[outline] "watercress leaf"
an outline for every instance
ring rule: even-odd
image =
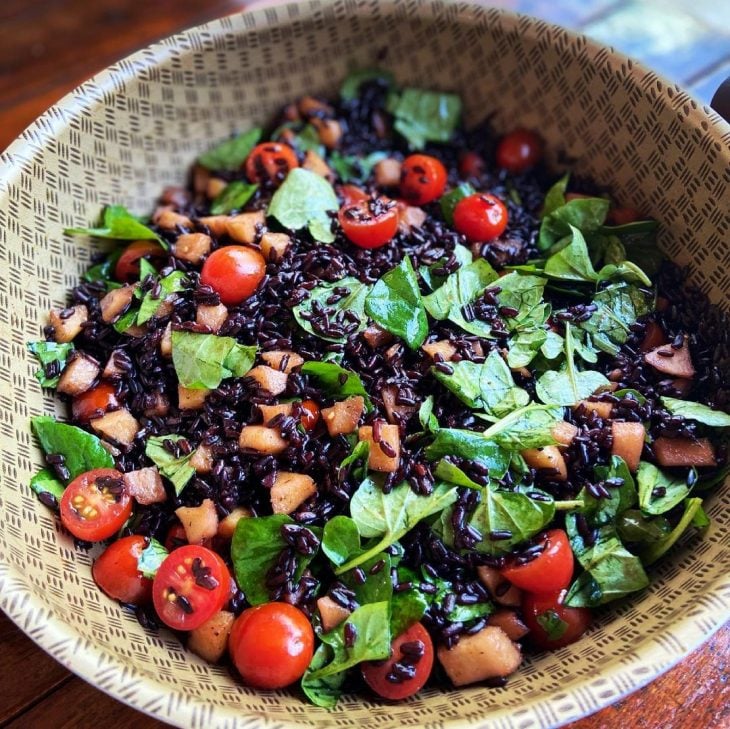
[[[453,226],[453,216],[454,210],[459,201],[475,193],[476,189],[468,182],[463,182],[442,196],[439,202],[442,214],[448,225]]]
[[[391,559],[389,554],[382,552],[374,555],[360,566],[365,575],[365,581],[361,582],[356,578],[353,570],[340,575],[340,580],[355,593],[355,600],[361,605],[386,601],[390,602],[393,595],[393,584],[391,574]],[[382,563],[381,567],[372,572],[375,567]]]
[[[428,323],[415,271],[408,256],[405,256],[401,262],[375,283],[365,299],[365,311],[379,326],[394,335],[403,339],[411,349],[418,349],[424,342],[428,333]]]
[[[663,405],[670,413],[713,427],[721,428],[726,427],[730,427],[730,414],[722,411],[715,410],[703,404],[669,397],[662,397],[661,401]]]
[[[158,541],[154,538],[150,538],[149,543],[140,554],[137,560],[137,569],[146,578],[153,579],[162,563],[169,554],[168,550]]]
[[[616,520],[616,529],[619,537],[623,542],[646,545],[661,540],[671,531],[671,527],[667,519],[661,516],[655,517],[648,517],[637,509],[626,509]]]
[[[69,235],[80,235],[117,240],[157,240],[165,249],[169,245],[152,230],[141,222],[124,207],[119,205],[109,205],[104,208],[101,225],[95,228],[77,228],[65,229],[65,233]]]
[[[195,470],[189,463],[194,452],[176,457],[165,448],[165,441],[177,442],[186,436],[175,434],[151,437],[146,441],[145,454],[158,468],[161,474],[171,481],[178,496],[195,474]]]
[[[509,451],[540,447],[554,444],[555,440],[552,434],[552,430],[556,422],[563,419],[562,409],[553,405],[542,405],[533,403],[510,413],[499,420],[482,433],[482,437]]]
[[[334,654],[332,647],[323,642],[317,649],[310,664],[301,681],[302,691],[313,704],[325,708],[333,708],[339,700],[342,694],[342,686],[346,677],[346,672],[342,672],[319,678],[312,678],[311,674],[322,668],[333,660]]]
[[[301,168],[295,168],[290,171],[284,181],[275,192],[268,207],[267,215],[275,218],[283,226],[291,230],[300,230],[306,227],[314,239],[320,242],[329,243],[334,242],[334,235],[331,229],[332,219],[328,213],[339,209],[339,204],[335,192],[331,184],[324,178],[311,171]]]
[[[55,388],[58,384],[60,378],[60,374],[66,366],[69,355],[74,351],[74,347],[73,343],[61,343],[42,341],[36,341],[27,343],[29,351],[36,356],[42,367],[35,372],[35,376],[43,388]],[[58,363],[58,374],[52,377],[46,377],[45,367],[54,362]]]
[[[476,461],[488,468],[490,475],[494,478],[501,478],[506,473],[510,463],[510,453],[495,442],[484,437],[484,434],[460,429],[441,428],[435,434],[434,440],[425,450],[425,456],[431,462],[447,456],[455,456]]]
[[[448,257],[444,257],[430,266],[423,265],[419,267],[419,274],[428,287],[433,291],[442,286],[446,280],[447,276],[435,272],[443,269]],[[473,263],[473,256],[470,250],[465,246],[460,244],[456,244],[448,258],[452,256],[458,263],[460,267]]]
[[[698,498],[688,498],[684,503],[684,511],[679,521],[671,531],[662,538],[652,543],[647,544],[639,553],[642,561],[645,565],[649,565],[653,563],[669,550],[677,541],[690,525],[693,525],[694,521],[699,517],[700,528],[704,528],[708,522],[706,515],[703,520],[702,499]]]
[[[50,469],[42,469],[31,478],[29,485],[32,491],[39,496],[45,493],[51,495],[59,502],[65,489],[64,485],[55,475]]]
[[[598,280],[598,276],[595,271],[591,262],[585,238],[579,229],[571,225],[564,239],[568,244],[546,259],[544,273],[551,278],[565,281],[594,282]]]
[[[249,184],[238,180],[229,183],[213,201],[211,205],[210,211],[212,215],[225,215],[237,210],[242,209],[255,193],[258,188],[258,184]]]
[[[322,544],[322,550],[332,563],[338,566],[342,565],[352,556],[360,551],[360,534],[354,520],[344,515],[338,515],[329,520],[324,526]]]
[[[253,128],[248,131],[237,135],[216,145],[198,157],[198,163],[205,168],[212,170],[218,170],[235,171],[239,170],[254,147],[260,140],[262,133],[260,128]]]
[[[359,93],[360,87],[363,83],[376,80],[380,81],[388,87],[393,86],[394,82],[394,78],[391,72],[379,69],[363,69],[352,72],[348,75],[343,82],[340,88],[340,97],[346,101],[352,101],[356,99]]]
[[[153,297],[152,292],[147,292],[143,298],[136,319],[136,324],[141,325],[145,323],[155,316],[161,304],[167,299],[177,293],[184,290],[189,283],[186,274],[181,271],[174,271],[159,280],[160,292],[159,296]]]
[[[545,217],[549,215],[559,208],[566,204],[565,195],[570,176],[567,172],[563,177],[553,184],[546,194],[543,206],[542,216]]]
[[[315,378],[326,396],[338,399],[358,395],[363,396],[368,412],[373,408],[367,392],[360,378],[356,373],[346,369],[335,363],[331,362],[307,361],[300,368],[301,373]]]
[[[422,149],[427,142],[449,142],[460,119],[462,105],[460,97],[454,94],[434,92],[415,88],[404,88],[400,94],[393,94],[388,101],[388,109],[395,117],[394,129],[400,133],[413,149]]]
[[[666,474],[650,463],[642,461],[639,465],[637,476],[639,503],[640,508],[647,514],[656,515],[662,514],[670,510],[686,498],[690,491],[685,478],[677,478]]]
[[[66,466],[69,471],[71,481],[81,474],[94,469],[115,467],[114,459],[98,437],[75,426],[59,422],[49,416],[36,416],[31,419],[31,426],[45,454],[59,454],[64,456]]]
[[[605,220],[610,204],[608,200],[601,198],[580,198],[568,201],[543,216],[537,242],[538,249],[544,251],[549,249],[566,236],[571,235],[571,230],[576,229],[584,235],[597,231],[602,225]]]
[[[424,430],[431,433],[435,433],[439,430],[439,426],[437,418],[433,413],[434,401],[433,395],[429,395],[422,403],[418,412],[419,422]]]
[[[536,620],[547,636],[549,640],[558,640],[564,635],[568,627],[568,623],[562,620],[556,611],[551,609],[537,616]]]

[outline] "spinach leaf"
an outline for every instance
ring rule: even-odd
[[[517,451],[549,445],[556,443],[551,431],[556,422],[563,419],[561,408],[551,405],[542,405],[533,403],[513,412],[499,420],[482,433],[482,437],[495,443],[506,450]]]
[[[309,297],[292,309],[296,321],[303,329],[312,335],[327,341],[345,343],[350,334],[363,331],[367,325],[367,318],[365,314],[365,301],[371,289],[369,285],[363,284],[354,277],[346,277],[336,282],[320,284],[309,292]],[[315,306],[325,311],[327,324],[324,328],[317,317],[317,323],[313,324],[312,308]],[[331,324],[344,328],[343,335],[332,335],[328,330]],[[345,314],[358,316],[359,324],[354,324]]]
[[[453,463],[447,457],[443,457],[438,463],[434,471],[434,475],[439,479],[445,482],[479,491],[481,489],[481,485],[477,483],[467,476],[464,471]]]
[[[74,351],[74,347],[73,343],[61,343],[41,341],[27,343],[29,351],[36,356],[42,367],[35,372],[35,376],[43,388],[55,388],[58,384],[60,378],[60,374],[66,366],[69,355]],[[52,377],[46,377],[46,367],[53,362],[57,362],[59,367],[59,374]]]
[[[598,231],[604,222],[610,205],[608,200],[601,198],[582,198],[574,199],[556,207],[551,207],[559,201],[558,197],[559,193],[557,187],[555,192],[546,199],[545,211],[540,228],[537,244],[538,249],[542,251],[547,250],[564,238],[571,234],[571,230],[576,229],[584,235]]]
[[[484,434],[466,430],[444,428],[437,430],[433,441],[425,450],[425,456],[431,462],[447,456],[455,456],[479,462],[489,469],[490,476],[497,479],[503,477],[509,467],[510,461],[510,456],[509,452],[496,443],[484,437]]]
[[[593,525],[600,526],[612,523],[622,514],[637,503],[637,494],[634,480],[624,460],[618,456],[612,456],[610,466],[595,466],[594,473],[596,480],[604,482],[608,480],[620,480],[624,483],[619,486],[607,486],[610,498],[597,499],[585,489],[581,495],[585,503],[584,512]]]
[[[169,440],[174,443],[185,438],[181,435],[173,434],[169,435],[150,437],[147,441],[145,448],[145,454],[158,468],[161,474],[171,481],[178,496],[195,474],[195,470],[189,463],[193,453],[182,455],[178,457],[169,452],[165,447],[164,443]]]
[[[663,254],[656,245],[656,236],[659,224],[654,220],[643,220],[618,226],[602,226],[600,230],[601,234],[617,239],[621,244],[624,250],[624,258],[640,267],[645,272],[651,276],[655,275],[665,258]]]
[[[454,502],[456,498],[456,489],[442,484],[436,485],[432,493],[426,496],[415,494],[407,482],[403,482],[386,494],[373,479],[369,478],[364,481],[353,495],[350,504],[351,513],[361,537],[377,539],[376,543],[361,554],[334,570],[338,575],[363,563],[398,540],[424,518],[441,511]]]
[[[159,280],[160,290],[159,296],[153,297],[152,292],[147,292],[143,298],[134,323],[138,325],[144,324],[156,314],[162,302],[174,294],[184,290],[188,282],[186,274],[181,271],[174,271]]]
[[[346,101],[353,101],[358,97],[361,84],[378,80],[391,87],[394,83],[394,78],[391,72],[379,69],[363,69],[352,72],[346,77],[341,86],[339,92],[342,99]]]
[[[547,340],[549,330],[538,327],[528,327],[517,331],[514,336],[510,339],[508,347],[507,363],[510,368],[518,368],[525,367],[530,364],[541,349]]]
[[[425,432],[436,433],[439,429],[439,424],[437,418],[433,413],[434,401],[433,395],[429,395],[423,402],[419,408],[418,415],[420,423]]]
[[[546,217],[562,206],[566,204],[565,195],[570,176],[567,172],[563,177],[553,184],[546,194],[543,206],[542,217]]]
[[[702,498],[688,498],[684,503],[684,511],[677,525],[667,534],[657,541],[645,545],[639,554],[644,564],[651,565],[671,548],[691,524],[704,528],[710,523],[702,509]]]
[[[330,154],[329,163],[342,182],[363,182],[370,176],[376,164],[387,157],[386,152],[373,152],[365,156],[343,155],[338,150],[333,150]]]
[[[31,478],[30,485],[31,490],[40,497],[44,493],[49,494],[58,501],[60,500],[63,495],[65,488],[64,484],[60,481],[50,469],[43,468]]]
[[[353,475],[359,475],[360,478],[364,478],[367,472],[367,465],[370,449],[370,445],[368,441],[360,441],[355,444],[351,453],[341,461],[338,471],[338,478],[342,481],[346,476],[347,472],[353,464],[360,462],[360,467],[352,470]]]
[[[428,333],[428,323],[415,271],[408,256],[405,256],[401,262],[375,283],[365,300],[365,311],[381,327],[392,334],[403,339],[411,349],[416,350],[423,344]]]
[[[662,397],[661,401],[663,405],[670,413],[713,427],[730,427],[730,414],[726,413],[722,411],[714,410],[704,404],[668,397]]]
[[[302,691],[313,704],[325,708],[334,708],[342,694],[342,689],[346,676],[345,671],[320,678],[312,678],[312,674],[317,672],[333,659],[333,649],[328,645],[322,642],[317,649],[310,664],[301,681]]]
[[[141,552],[137,560],[137,569],[146,578],[153,579],[162,563],[169,554],[168,550],[158,541],[154,538],[150,538],[148,546]]]
[[[439,202],[442,214],[448,225],[453,226],[453,215],[456,205],[464,198],[476,193],[475,189],[469,182],[463,182],[442,196]]]
[[[332,563],[338,566],[346,563],[349,558],[360,551],[360,534],[354,520],[344,515],[338,515],[327,521],[324,527],[321,547],[324,553]]]
[[[395,637],[399,636],[415,623],[420,621],[428,608],[429,604],[424,594],[419,590],[414,587],[410,589],[394,593],[391,600],[391,635]]]
[[[340,575],[340,580],[355,593],[356,602],[361,605],[386,601],[390,602],[393,595],[393,583],[391,573],[391,556],[383,551],[374,555],[365,562],[361,564],[361,568],[365,575],[364,583],[357,579],[353,570]],[[382,563],[382,567],[373,572],[373,568]]]
[[[210,170],[217,170],[238,171],[260,139],[263,132],[258,128],[253,128],[249,131],[237,135],[216,145],[198,157],[197,163]]]
[[[216,389],[223,380],[232,377],[243,377],[252,367],[258,347],[241,345],[232,337],[225,337],[212,334],[201,334],[184,331],[172,331],[172,359],[179,382],[184,387],[195,389]]]
[[[242,209],[255,193],[258,188],[258,184],[249,184],[238,180],[229,183],[211,203],[210,213],[213,215],[223,215],[231,213],[232,211]]]
[[[394,129],[402,135],[413,149],[422,149],[428,141],[445,143],[449,142],[460,119],[462,105],[460,97],[454,94],[441,93],[414,88],[404,88],[400,94],[394,93],[388,98],[387,110],[395,116]]]
[[[94,469],[115,467],[114,459],[98,437],[77,427],[56,421],[53,417],[45,416],[36,416],[31,419],[31,426],[45,454],[60,454],[64,456],[66,466],[69,471],[71,480],[83,473]]]
[[[646,514],[657,515],[663,514],[673,508],[686,498],[690,491],[685,478],[675,478],[664,473],[651,463],[641,461],[637,473],[639,505]]]
[[[300,368],[301,373],[315,378],[326,396],[338,399],[358,395],[363,396],[369,412],[372,408],[372,404],[361,380],[359,375],[332,362],[307,361]]]
[[[541,354],[547,359],[552,360],[563,354],[564,346],[564,338],[559,334],[549,329],[546,334],[546,338],[540,349]]]
[[[651,287],[652,281],[640,267],[629,261],[620,261],[622,262],[604,265],[597,274],[597,281],[623,281],[637,285]]]
[[[447,260],[453,256],[454,260],[457,261],[460,267],[473,263],[473,257],[471,251],[464,245],[456,244],[448,257],[444,257],[435,263],[429,266],[423,265],[419,267],[419,274],[428,287],[433,291],[442,286],[448,276],[436,272],[442,270]]]
[[[468,622],[489,615],[494,611],[494,607],[490,600],[467,605],[455,604],[449,611],[444,608],[445,599],[456,591],[452,582],[439,576],[433,576],[423,572],[421,580],[417,580],[417,574],[411,578],[414,582],[421,581],[432,585],[437,588],[436,592],[428,596],[427,600],[430,604],[439,606],[449,621],[454,622]]]
[[[119,205],[109,205],[104,208],[101,225],[95,228],[77,228],[65,229],[65,233],[69,235],[84,235],[93,237],[120,240],[157,240],[164,248],[168,247],[167,243],[152,230],[141,222],[124,207]]]
[[[275,218],[283,226],[291,230],[299,230],[306,227],[317,242],[332,243],[336,237],[332,231],[332,219],[328,213],[335,211],[339,208],[337,197],[332,186],[327,180],[313,172],[298,167],[290,171],[284,181],[273,195],[266,214]]]
[[[668,520],[662,516],[650,518],[646,516],[638,509],[629,509],[620,514],[616,521],[616,528],[619,538],[624,542],[641,544],[646,545],[663,539],[671,530]]]
[[[505,323],[510,330],[517,329],[526,324],[533,325],[543,325],[550,312],[545,313],[543,302],[544,290],[547,281],[544,277],[513,271],[501,277],[495,285],[498,289],[496,296],[500,308],[514,309],[519,313],[513,317],[505,317]]]
[[[571,225],[566,237],[561,240],[568,243],[545,261],[544,273],[551,278],[565,281],[588,282],[596,282],[599,278],[594,269],[589,255],[587,245],[584,237],[580,230]]]

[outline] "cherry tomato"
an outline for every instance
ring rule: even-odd
[[[338,189],[339,196],[343,202],[343,206],[349,206],[355,203],[368,200],[368,194],[360,188],[351,184],[343,184]]]
[[[512,173],[521,173],[535,166],[543,156],[543,139],[534,132],[523,129],[517,129],[501,138],[497,146],[496,153],[496,161],[498,166]]]
[[[369,249],[381,247],[390,241],[397,232],[399,220],[397,206],[393,201],[383,197],[379,197],[373,200],[369,199],[342,206],[338,213],[338,220],[346,237],[354,244],[359,247]]]
[[[98,385],[74,397],[72,403],[72,414],[74,419],[82,423],[86,423],[94,417],[99,417],[108,411],[118,407],[120,403],[116,395],[116,389],[111,383],[103,382]]]
[[[427,631],[421,623],[417,623],[393,640],[391,647],[391,657],[385,661],[363,663],[361,669],[364,680],[373,691],[383,698],[391,700],[402,700],[420,691],[430,676],[434,658],[434,651],[432,641]],[[412,666],[413,676],[400,682],[393,682],[388,679],[395,663],[399,663]],[[418,661],[413,661],[420,651],[421,655]],[[406,651],[402,650],[405,645]]]
[[[587,608],[577,608],[569,607],[562,604],[568,591],[562,590],[554,593],[544,594],[523,593],[522,609],[524,622],[530,629],[530,635],[532,642],[540,648],[547,650],[563,647],[578,640],[589,627],[591,620],[591,611]]]
[[[130,283],[138,280],[140,273],[140,265],[139,260],[144,257],[155,258],[160,258],[164,257],[165,253],[163,249],[158,243],[148,240],[139,240],[133,242],[127,246],[115,264],[114,273],[116,279],[121,282]]]
[[[268,182],[277,186],[281,184],[290,170],[299,166],[295,151],[289,145],[277,142],[265,142],[255,146],[245,161],[245,174],[249,181],[255,183],[263,183]]]
[[[222,303],[228,306],[238,305],[253,294],[265,276],[266,263],[260,253],[251,248],[235,245],[230,245],[218,249],[209,256],[203,265],[200,277],[201,283],[211,286],[219,295]]]
[[[423,205],[439,198],[443,194],[447,179],[447,173],[443,164],[437,159],[428,155],[414,154],[405,159],[402,166],[401,175],[400,191],[402,196],[410,205]]]
[[[540,536],[544,549],[536,558],[524,564],[509,563],[501,570],[501,574],[514,585],[524,590],[535,593],[551,593],[564,589],[569,585],[573,575],[574,559],[569,540],[564,530],[560,529],[555,529],[546,532]]]
[[[92,565],[92,577],[103,592],[110,597],[124,603],[138,605],[150,602],[152,586],[152,580],[144,577],[138,569],[138,560],[142,552],[148,545],[148,541],[145,537],[138,535],[132,535],[120,539],[112,543]]]
[[[458,167],[460,176],[465,179],[469,179],[479,177],[484,173],[486,166],[484,159],[478,154],[472,151],[466,151],[459,156]]]
[[[169,554],[159,568],[153,582],[152,595],[155,609],[162,622],[176,630],[193,630],[204,623],[224,606],[230,597],[231,581],[230,572],[220,556],[211,550],[198,545],[188,545],[179,548]]]
[[[641,214],[635,209],[627,207],[614,207],[609,209],[607,217],[607,222],[611,225],[621,226],[635,222],[641,218]]]
[[[300,417],[301,423],[305,430],[310,431],[314,429],[320,418],[320,409],[318,404],[313,400],[309,399],[301,402],[300,404],[302,411]]]
[[[164,544],[169,553],[172,551],[188,544],[187,537],[184,527],[181,523],[174,523],[169,529],[166,536]]]
[[[454,208],[453,216],[455,229],[466,237],[469,242],[481,242],[493,240],[501,235],[507,227],[508,219],[508,212],[506,207],[500,199],[490,194],[476,193],[461,199]]]
[[[229,639],[229,649],[234,664],[245,682],[253,687],[265,689],[278,689],[289,685],[301,678],[312,659],[314,647],[314,633],[308,618],[297,608],[287,603],[271,602],[247,609],[235,620]]]
[[[60,502],[60,518],[66,529],[79,539],[90,541],[101,541],[114,535],[124,524],[132,513],[132,500],[125,488],[121,473],[115,469],[104,468],[88,471],[78,476],[66,487]]]

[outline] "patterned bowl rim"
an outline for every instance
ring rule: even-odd
[[[0,607],[25,634],[68,669],[117,700],[148,715],[184,727],[193,719],[208,727],[224,723],[237,727],[242,720],[248,729],[271,726],[303,727],[308,725],[257,714],[244,715],[231,707],[212,707],[204,701],[186,696],[182,690],[173,691],[149,675],[140,674],[91,641],[79,641],[77,632],[55,615],[13,566],[0,560]],[[510,726],[509,719],[518,711],[524,726],[554,727],[591,714],[632,693],[670,669],[709,638],[730,619],[730,573],[713,581],[698,600],[697,609],[674,623],[672,633],[643,640],[632,651],[613,660],[607,669],[593,679],[574,680],[565,690],[525,700],[521,709],[492,707],[488,716],[474,723],[463,718],[444,720],[438,725],[454,729],[478,726],[482,729]],[[0,196],[5,196],[14,183],[19,166],[66,127],[70,119],[108,93],[114,94],[138,73],[169,59],[177,47],[195,47],[190,37],[202,31],[211,39],[230,33],[223,21],[228,15],[179,32],[158,41],[114,63],[75,88],[30,124],[4,152],[0,152]],[[604,63],[628,66],[637,80],[649,77],[660,86],[660,92],[677,104],[676,94],[692,103],[686,123],[704,128],[705,134],[730,139],[730,125],[710,107],[696,102],[684,89],[611,47],[579,33],[533,17],[501,9],[491,8],[505,26],[519,26],[522,33],[534,32],[537,25],[576,41],[580,41],[594,57],[600,53]],[[284,10],[290,5],[298,5],[300,12],[313,12],[306,5],[275,0],[259,0],[235,15],[264,12],[271,7]],[[460,0],[458,9],[466,13],[480,9],[478,0]],[[101,672],[108,676],[123,676],[124,680],[97,683]],[[433,12],[433,5],[423,7],[422,12]],[[319,5],[332,3],[336,0],[323,0]]]

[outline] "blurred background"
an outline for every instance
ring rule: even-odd
[[[0,26],[3,30],[3,42],[0,46],[0,151],[4,148],[39,114],[82,81],[113,62],[158,39],[190,26],[261,3],[232,0],[63,0],[4,0],[0,8]],[[730,0],[499,0],[486,4],[529,14],[585,33],[624,52],[689,90],[699,100],[708,104],[716,88],[730,73]]]

